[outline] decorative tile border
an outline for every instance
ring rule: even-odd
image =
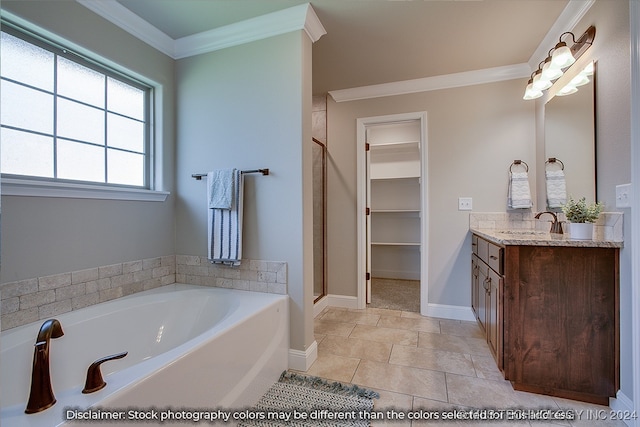
[[[196,285],[228,288],[286,295],[288,279],[287,272],[287,262],[282,262],[243,259],[241,264],[235,267],[218,264],[212,264],[206,257],[183,255],[176,255],[176,282]]]
[[[0,284],[0,322],[2,331],[64,313],[150,289],[174,283],[181,283],[280,294],[287,294],[287,263],[244,259],[239,267],[211,264],[206,257],[177,255],[159,257],[121,263],[65,273]]]
[[[469,225],[471,229],[484,229],[503,230],[524,229],[531,230],[548,231],[549,227],[547,219],[552,219],[547,215],[540,219],[535,219],[536,213],[530,212],[519,212],[515,213],[511,212],[499,212],[497,213],[471,213],[469,217]],[[594,238],[618,242],[624,241],[623,220],[623,213],[615,212],[602,212],[594,225]],[[558,221],[566,221],[565,215],[561,212],[557,212]]]
[[[0,298],[1,328],[5,330],[110,300],[165,285],[175,283],[175,255],[166,256],[121,263],[77,271],[0,284]]]

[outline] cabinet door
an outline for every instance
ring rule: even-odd
[[[487,327],[486,323],[487,319],[487,305],[488,301],[487,294],[488,275],[489,269],[482,261],[478,261],[478,281],[479,285],[478,306],[477,313],[479,322],[481,327],[486,331]]]
[[[471,300],[472,310],[477,320],[478,318],[478,304],[480,292],[479,273],[478,260],[476,254],[472,255],[471,272],[472,272],[471,279],[471,291],[472,296]],[[484,296],[484,289],[483,294]]]
[[[487,319],[486,323],[487,339],[490,348],[496,358],[501,353],[500,348],[502,340],[500,334],[502,319],[501,289],[503,278],[490,268],[487,283]],[[501,364],[498,362],[499,368]]]

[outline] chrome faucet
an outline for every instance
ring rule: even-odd
[[[561,234],[563,234],[563,230],[562,227],[561,222],[559,222],[555,213],[548,211],[544,211],[546,212],[541,212],[536,215],[535,218],[538,219],[544,214],[549,214],[553,216],[553,221],[551,225],[550,233]]]
[[[51,338],[58,338],[64,335],[60,322],[56,319],[49,319],[42,324],[39,331],[34,348],[34,352],[30,394],[25,413],[30,414],[42,411],[54,405],[56,401],[51,385],[49,355],[49,346]]]

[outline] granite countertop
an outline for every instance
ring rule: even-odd
[[[471,232],[493,243],[503,246],[511,245],[518,246],[528,245],[529,246],[554,246],[577,247],[621,248],[623,247],[623,242],[602,239],[584,240],[571,240],[568,234],[554,234],[537,230],[519,229],[500,230],[494,229],[470,228]]]

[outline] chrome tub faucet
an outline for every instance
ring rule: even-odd
[[[48,319],[41,326],[34,347],[34,352],[30,394],[25,413],[30,414],[42,411],[52,406],[56,403],[56,399],[53,393],[51,382],[49,356],[49,350],[50,340],[60,337],[64,335],[60,322],[56,319]]]

